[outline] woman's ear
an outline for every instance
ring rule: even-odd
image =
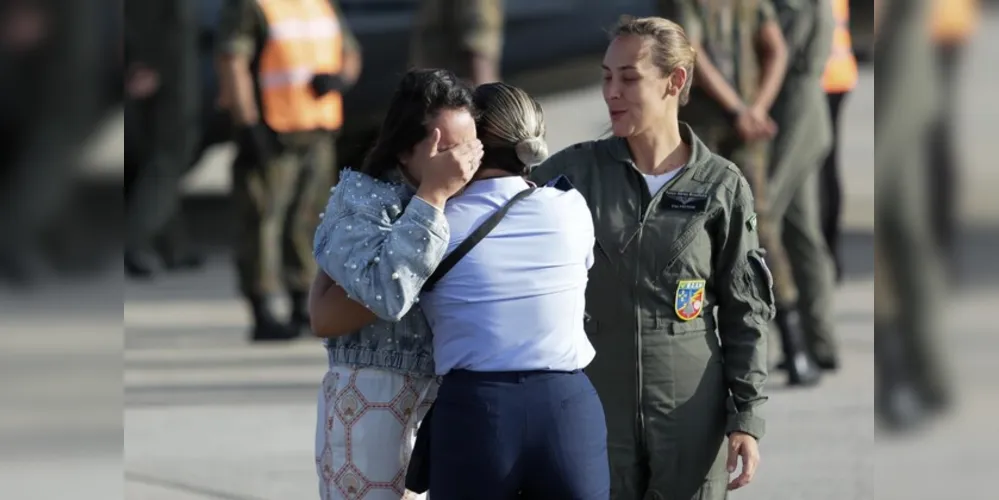
[[[685,68],[679,67],[673,70],[669,76],[669,94],[678,98],[689,77],[688,71]]]

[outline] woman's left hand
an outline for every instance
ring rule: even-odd
[[[752,480],[760,460],[760,457],[757,440],[752,436],[748,434],[740,432],[733,432],[728,436],[729,453],[728,451],[727,469],[730,474],[735,473],[737,469],[739,459],[741,456],[742,464],[741,474],[729,483],[728,490],[735,490],[743,487],[749,484]]]

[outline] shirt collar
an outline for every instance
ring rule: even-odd
[[[497,177],[488,179],[474,180],[464,189],[463,194],[481,194],[493,192],[518,192],[529,187],[527,181],[522,177],[518,175],[511,175],[509,176]]]
[[[684,168],[693,168],[709,160],[711,156],[711,152],[699,138],[694,133],[690,125],[684,122],[680,122],[679,132],[682,141],[691,147],[691,156]],[[631,153],[626,138],[618,137],[613,137],[610,146],[610,153],[616,160],[629,163],[632,163]]]

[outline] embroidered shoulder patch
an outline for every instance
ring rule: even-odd
[[[703,308],[704,294],[706,280],[682,280],[678,283],[675,299],[675,311],[678,317],[684,321],[690,321],[700,316]]]

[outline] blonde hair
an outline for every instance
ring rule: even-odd
[[[548,149],[545,139],[546,130],[543,111],[539,103],[523,90],[505,83],[491,83],[478,86],[474,93],[474,101],[478,116],[476,123],[478,137],[484,147],[483,165],[506,170],[516,173],[524,173],[527,169],[544,161],[548,156]]]
[[[622,16],[617,24],[610,30],[611,39],[624,35],[630,35],[642,37],[652,41],[652,62],[662,72],[663,76],[668,76],[677,68],[684,68],[688,76],[683,87],[678,94],[679,104],[684,105],[689,101],[690,91],[693,80],[693,72],[696,61],[696,53],[682,27],[673,21],[659,17],[647,17],[637,18],[629,16]]]

